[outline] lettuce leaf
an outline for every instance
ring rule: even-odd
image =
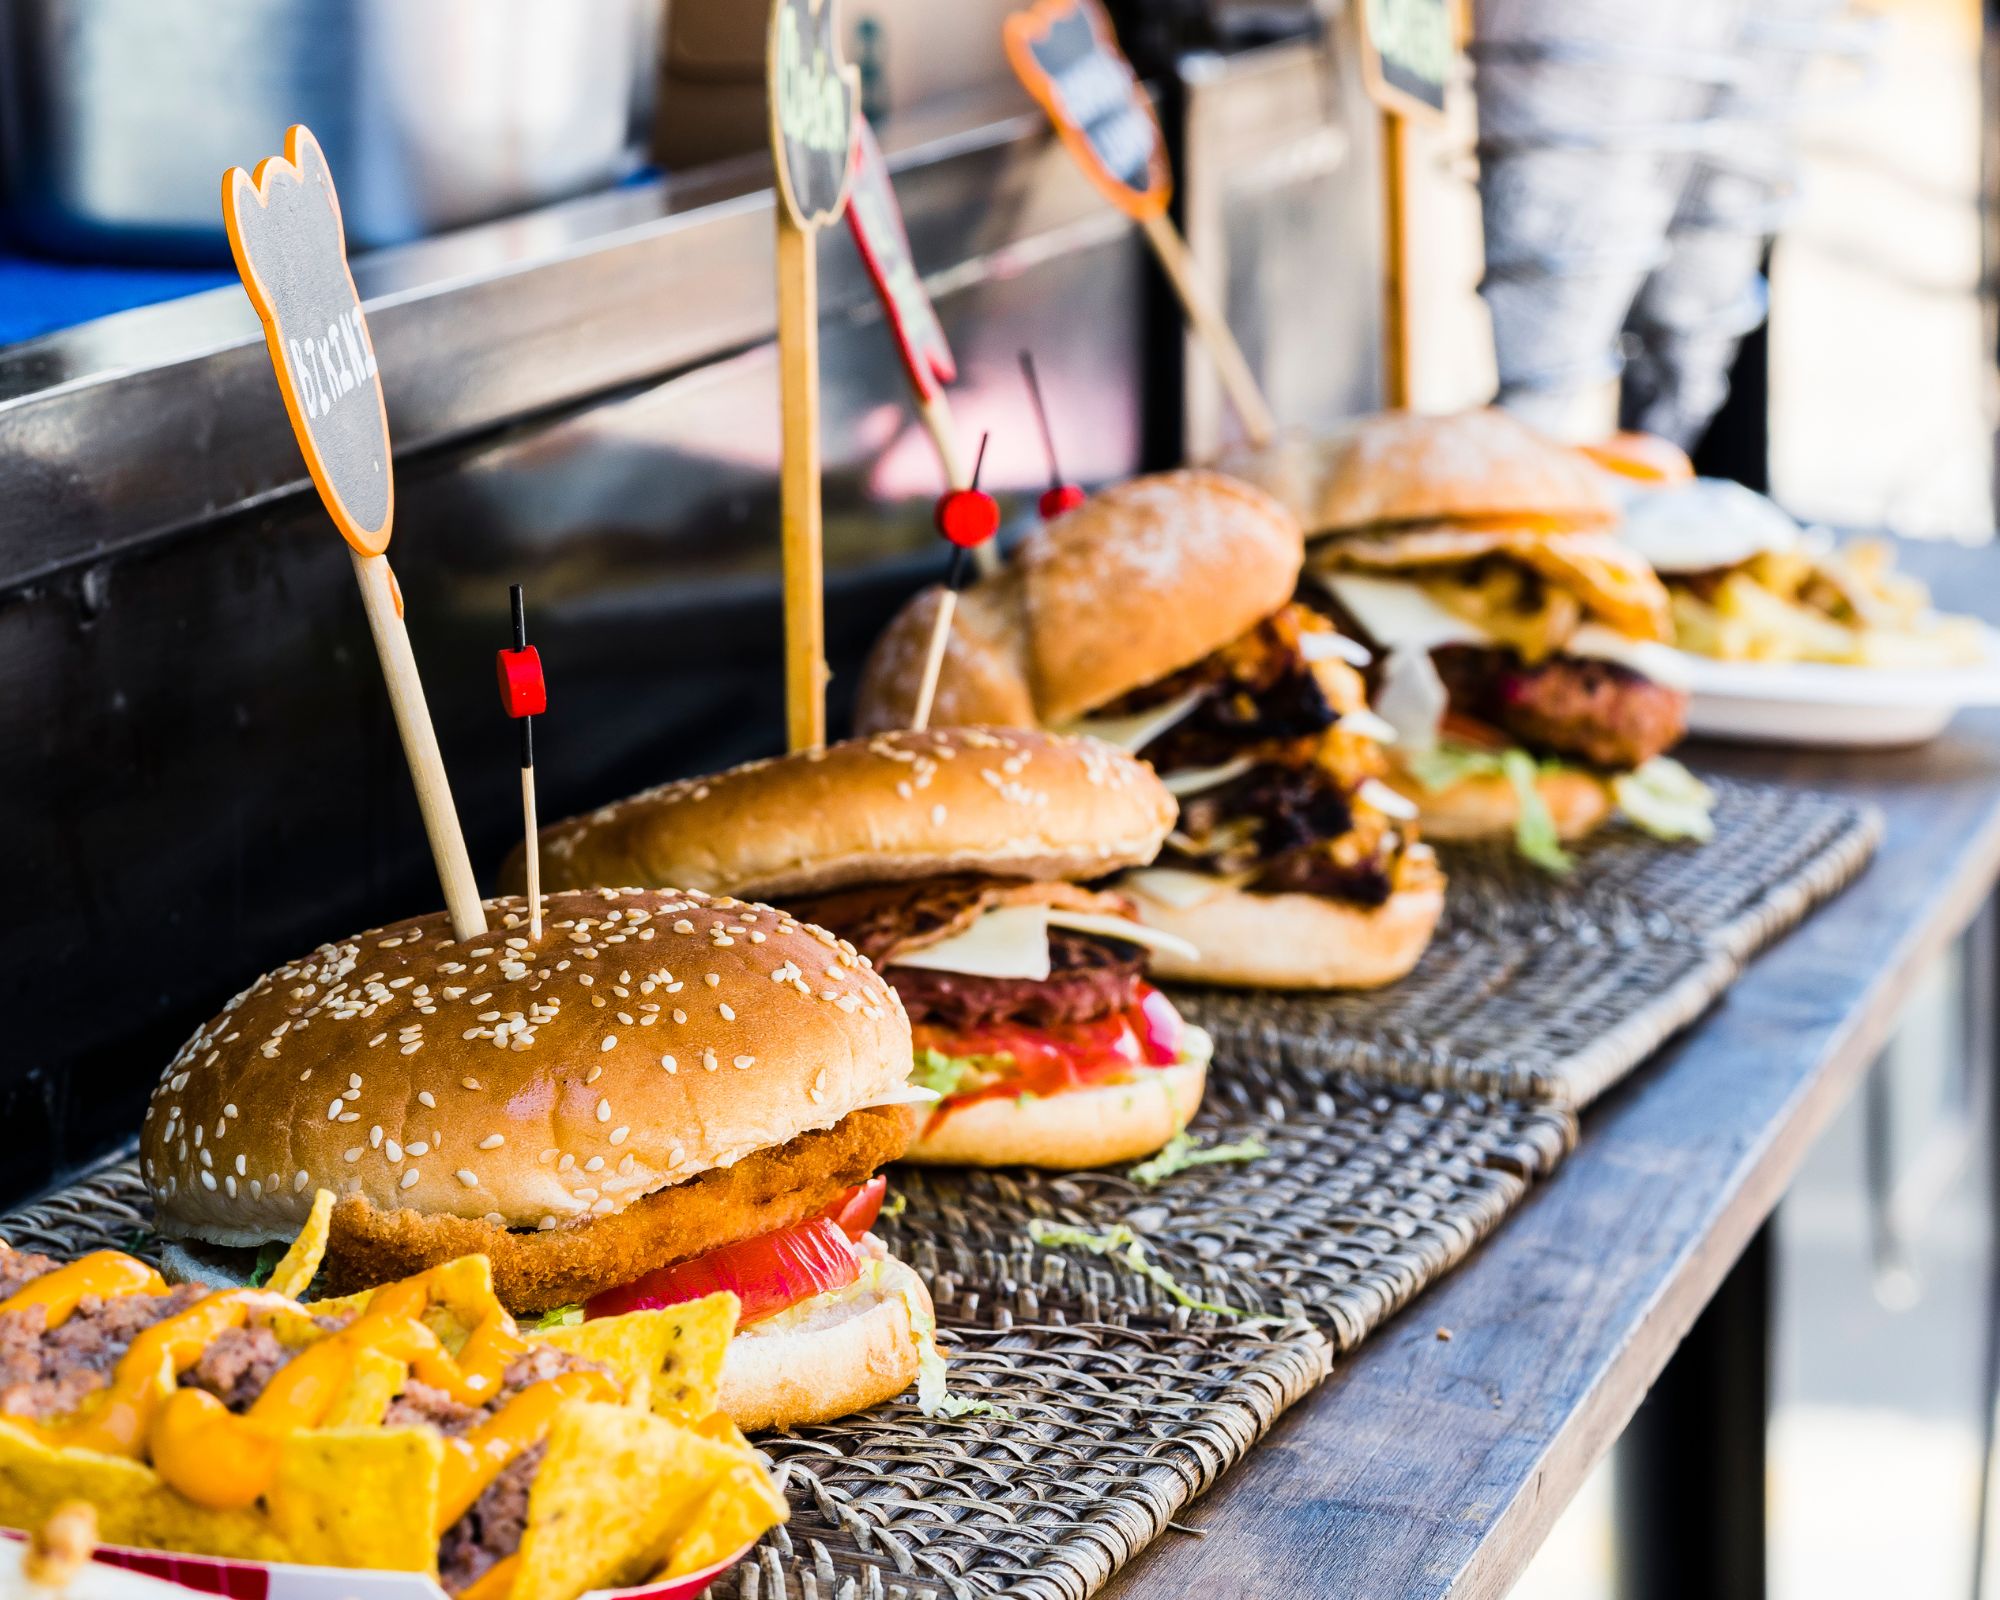
[[[1254,1317],[1242,1309],[1224,1303],[1205,1301],[1186,1288],[1167,1270],[1151,1260],[1143,1241],[1127,1223],[1119,1223],[1102,1233],[1031,1218],[1027,1232],[1032,1242],[1040,1246],[1075,1248],[1118,1261],[1139,1276],[1162,1288],[1175,1302],[1187,1308],[1238,1320],[1246,1328],[1277,1323],[1283,1319]]]
[[[556,1328],[579,1325],[585,1321],[585,1308],[580,1304],[569,1304],[553,1308],[543,1314],[532,1323],[534,1331],[547,1331]]]
[[[1499,774],[1503,770],[1501,752],[1449,740],[1442,740],[1425,749],[1400,752],[1398,759],[1406,771],[1424,789],[1435,792],[1447,789],[1467,779]]]
[[[1676,760],[1663,756],[1653,758],[1633,772],[1612,779],[1612,787],[1619,809],[1628,821],[1645,832],[1661,840],[1706,842],[1713,837],[1713,792]]]
[[[1557,770],[1555,763],[1540,769],[1528,752],[1511,747],[1500,756],[1502,771],[1513,789],[1517,804],[1515,835],[1516,849],[1523,858],[1555,875],[1567,874],[1573,866],[1573,858],[1563,849],[1556,824],[1536,781],[1540,770]]]
[[[910,1082],[921,1087],[931,1089],[943,1098],[949,1098],[963,1088],[968,1077],[985,1077],[1005,1073],[1014,1066],[1014,1058],[1007,1054],[954,1057],[929,1046],[916,1052]]]
[[[1141,1186],[1151,1187],[1171,1176],[1194,1167],[1219,1163],[1252,1161],[1269,1154],[1268,1148],[1254,1138],[1234,1143],[1204,1147],[1197,1145],[1185,1131],[1175,1134],[1158,1154],[1130,1169],[1127,1176]]]

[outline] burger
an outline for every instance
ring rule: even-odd
[[[561,883],[683,881],[780,902],[791,914],[840,934],[846,958],[872,964],[900,998],[912,1022],[917,1082],[938,1095],[905,1160],[1078,1168],[1134,1159],[1159,1149],[1192,1118],[1204,1091],[1209,1043],[1146,978],[1147,956],[1193,956],[1182,941],[1136,921],[1128,898],[1084,885],[1152,858],[1175,820],[1175,802],[1144,764],[1094,741],[1029,731],[968,727],[876,735],[667,785],[543,832],[543,881]]]
[[[834,936],[771,907],[667,889],[549,893],[539,942],[518,899],[490,902],[496,931],[460,943],[441,913],[406,920],[324,947],[263,977],[188,1041],[153,1091],[140,1140],[141,1170],[180,1276],[228,1275],[299,1230],[320,1187],[336,1194],[324,1270],[332,1292],[382,1285],[459,1256],[486,1255],[507,1310],[559,1319],[672,1304],[730,1288],[741,1301],[741,1326],[725,1362],[723,1406],[742,1427],[788,1426],[836,1417],[901,1392],[930,1353],[931,1307],[923,1284],[869,1233],[884,1191],[876,1169],[904,1152],[928,1095],[910,1087],[911,1032],[894,990]]]
[[[1652,568],[1615,538],[1621,505],[1610,474],[1583,454],[1548,440],[1499,410],[1440,416],[1395,413],[1369,418],[1335,439],[1265,458],[1272,483],[1301,507],[1311,544],[1306,564],[1316,605],[1370,648],[1374,709],[1396,730],[1394,785],[1417,804],[1429,836],[1456,841],[1512,831],[1523,854],[1553,869],[1568,865],[1562,843],[1591,831],[1615,811],[1664,838],[1707,837],[1707,791],[1665,754],[1684,733],[1688,695],[1672,651],[1668,596]]]
[[[1002,571],[962,594],[938,682],[933,720],[1026,726],[1097,737],[1150,763],[1179,808],[1158,856],[1112,881],[1148,925],[1185,942],[1156,952],[1152,970],[1167,977],[1232,985],[1298,988],[1375,987],[1407,974],[1428,942],[1442,908],[1443,878],[1413,824],[1417,807],[1390,785],[1379,740],[1391,731],[1367,706],[1360,644],[1294,598],[1304,549],[1299,521],[1270,495],[1213,471],[1175,471],[1115,487],[1028,535]],[[859,687],[857,723],[867,731],[908,725],[940,592],[916,595],[874,645]]]

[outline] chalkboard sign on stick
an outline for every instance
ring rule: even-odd
[[[1363,0],[1360,9],[1364,82],[1371,97],[1387,112],[1436,122],[1443,120],[1447,87],[1454,50],[1449,0]]]
[[[312,480],[342,537],[346,540],[456,937],[463,941],[488,931],[403,618],[401,597],[385,555],[392,534],[394,497],[390,440],[373,345],[347,263],[339,202],[323,152],[308,129],[296,125],[287,131],[284,156],[264,159],[253,175],[233,167],[223,177],[221,195],[225,226],[241,279],[263,325],[280,392]]]
[[[1105,196],[1139,224],[1212,360],[1250,441],[1261,446],[1275,435],[1275,421],[1233,334],[1196,271],[1184,240],[1167,214],[1172,189],[1164,138],[1149,97],[1117,44],[1112,27],[1098,0],[1038,0],[1027,10],[1010,15],[1003,28],[1008,59],[1022,83],[1048,114],[1066,148]]]
[[[945,333],[914,264],[903,218],[879,144],[866,119],[856,119],[852,177],[847,216],[860,256],[883,304],[886,317],[913,390],[920,401],[931,399],[957,378],[956,364]]]
[[[778,192],[776,252],[782,436],[781,489],[788,737],[793,750],[822,745],[826,737],[820,458],[816,230],[839,216],[846,203],[859,98],[858,73],[840,59],[837,0],[772,0],[767,40],[767,74],[772,149]]]

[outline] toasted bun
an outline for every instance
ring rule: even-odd
[[[1520,811],[1512,786],[1502,774],[1490,774],[1466,779],[1436,792],[1393,776],[1390,783],[1419,805],[1423,835],[1433,840],[1462,841],[1512,834]],[[1591,774],[1571,769],[1539,774],[1536,785],[1550,811],[1560,837],[1566,841],[1586,835],[1603,822],[1612,808],[1608,784]]]
[[[675,782],[543,831],[543,882],[559,886],[682,883],[744,895],[789,897],[847,886],[968,872],[1038,879],[1094,877],[1151,859],[1175,822],[1176,803],[1149,766],[1098,741],[1029,731],[968,727],[882,734],[751,764],[711,777]],[[511,882],[521,876],[518,854],[502,874]]]
[[[1618,503],[1596,466],[1577,451],[1548,439],[1503,411],[1488,408],[1441,416],[1396,411],[1369,418],[1327,443],[1310,531],[1317,534],[1399,522],[1532,516],[1552,525],[1577,529],[1609,527],[1618,519]]]
[[[1024,710],[1043,726],[1061,724],[1195,662],[1242,635],[1290,599],[1303,561],[1303,537],[1296,517],[1264,492],[1212,471],[1187,470],[1141,478],[1108,490],[1024,539],[1008,572],[967,589],[959,610],[975,613],[961,643],[958,624],[940,676],[935,723],[968,708],[983,717],[1010,721]],[[860,687],[856,725],[868,729],[907,726],[916,704],[935,600],[920,596],[903,609],[876,646]]]
[[[821,1297],[767,1324],[755,1324],[736,1335],[726,1351],[718,1404],[742,1430],[785,1429],[828,1421],[867,1409],[904,1391],[918,1376],[920,1349],[912,1319],[912,1298],[928,1323],[935,1318],[929,1295],[919,1276],[895,1257],[884,1258],[878,1281]]]
[[[1136,1160],[1156,1151],[1187,1125],[1202,1101],[1208,1062],[1204,1059],[1148,1070],[1135,1082],[1066,1090],[1049,1096],[975,1101],[950,1111],[936,1126],[919,1135],[903,1159],[921,1163],[986,1166],[1030,1166],[1070,1171]]]
[[[1364,908],[1314,894],[1263,894],[1227,889],[1193,906],[1173,906],[1134,890],[1130,894],[1142,922],[1187,940],[1202,953],[1192,962],[1163,952],[1152,955],[1150,969],[1158,977],[1233,986],[1296,989],[1364,989],[1388,985],[1407,975],[1426,948],[1444,906],[1443,878],[1433,875],[1428,882],[1398,891],[1380,908]]]
[[[403,1209],[530,1230],[622,1211],[645,1195],[841,1120],[906,1083],[912,1052],[907,1018],[891,987],[833,936],[768,907],[674,891],[610,890],[546,895],[543,941],[532,947],[519,901],[488,902],[493,931],[460,945],[439,912],[322,947],[260,980],[183,1046],[152,1095],[140,1141],[142,1167],[163,1233],[240,1246],[293,1235],[320,1186],[389,1214]],[[495,1030],[512,1022],[510,1048],[496,1048]]]

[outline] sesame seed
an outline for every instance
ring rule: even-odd
[[[734,1067],[740,1070],[746,1070],[755,1065],[755,1057],[751,1055],[737,1055],[733,1061]]]
[[[239,1114],[235,1104],[232,1103],[225,1105],[223,1115],[227,1118],[237,1118]]]
[[[660,1057],[660,1064],[662,1068],[671,1074],[677,1071],[677,1065],[675,1057],[669,1053]]]
[[[719,1064],[716,1052],[712,1049],[704,1049],[703,1054],[703,1065],[706,1070],[712,1071],[717,1070]]]
[[[468,1090],[478,1090],[482,1087],[477,1080],[469,1076],[462,1078],[461,1083],[462,1087]]]
[[[690,934],[695,931],[693,922],[685,919],[678,920],[672,925],[673,931],[679,934]]]
[[[501,1147],[505,1142],[505,1136],[499,1133],[494,1133],[482,1140],[478,1147],[482,1150],[490,1150]]]
[[[572,1170],[576,1164],[574,1154],[564,1152],[558,1164],[558,1172],[566,1172]]]
[[[428,1091],[420,1091],[417,1098],[420,1103],[429,1108],[436,1108],[436,1101],[433,1095]]]
[[[400,1144],[392,1138],[385,1142],[385,1152],[392,1165],[399,1164],[403,1159],[404,1152]]]
[[[358,1162],[363,1152],[364,1147],[356,1146],[349,1148],[343,1152],[343,1160],[350,1163]]]
[[[235,1170],[239,1176],[247,1176],[247,1163],[245,1155],[239,1154],[235,1160]]]
[[[548,1148],[540,1152],[537,1158],[538,1164],[547,1164],[555,1160],[559,1152],[554,1148]]]
[[[422,1040],[414,1040],[401,1046],[399,1053],[405,1056],[412,1055],[422,1048]]]
[[[630,1131],[629,1126],[623,1125],[613,1130],[609,1136],[609,1142],[615,1146],[623,1143],[628,1136]]]
[[[292,1188],[294,1192],[300,1192],[308,1185],[309,1179],[306,1170],[300,1169],[295,1172]]]
[[[462,1168],[457,1170],[456,1175],[460,1182],[468,1188],[477,1186],[479,1181],[476,1175],[470,1170]]]
[[[599,1048],[601,1052],[607,1052],[616,1047],[616,1035],[606,1035],[601,1041]]]
[[[596,1110],[597,1121],[604,1122],[610,1120],[611,1110],[607,1099],[601,1099],[598,1103]]]
[[[414,1185],[419,1180],[419,1171],[415,1168],[410,1168],[404,1174],[399,1183],[400,1188],[406,1189]]]
[[[678,1024],[685,1024],[687,1020],[687,1015],[684,1010],[677,1008],[672,1013],[673,1021]]]
[[[605,1159],[601,1156],[592,1156],[584,1165],[585,1172],[597,1172],[603,1170],[606,1164]]]
[[[331,1102],[327,1115],[327,1120],[337,1120],[343,1109],[343,1101],[337,1097]]]
[[[421,1141],[411,1142],[406,1147],[407,1151],[413,1156],[423,1156],[429,1153],[430,1147],[428,1143]]]
[[[539,1220],[538,1228],[541,1232],[554,1229],[557,1225],[557,1219],[552,1215],[545,1215]]]
[[[200,1172],[200,1177],[203,1184],[208,1190],[213,1191],[217,1189],[217,1183],[212,1172],[204,1169]]]
[[[719,974],[711,972],[704,975],[704,981],[709,987],[714,988],[719,986],[720,980]]]
[[[718,1007],[719,1014],[725,1021],[733,1021],[737,1018],[734,1010],[726,1003],[721,1003]]]

